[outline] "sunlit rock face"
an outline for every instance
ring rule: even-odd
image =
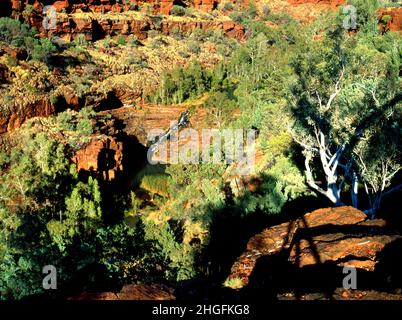
[[[135,35],[140,40],[145,40],[148,36],[148,31],[155,30],[165,35],[169,35],[174,30],[180,30],[184,32],[190,32],[197,28],[202,29],[222,29],[227,36],[241,40],[244,36],[244,27],[229,20],[220,21],[216,20],[210,21],[198,21],[184,17],[179,20],[163,19],[159,21],[152,18],[158,15],[159,18],[169,16],[176,0],[150,1],[131,1],[127,4],[123,4],[119,1],[111,0],[74,0],[52,1],[9,0],[12,17],[22,19],[39,30],[43,35],[56,36],[67,41],[73,40],[79,35],[84,35],[87,41],[102,39],[107,35]],[[219,0],[194,0],[188,5],[202,12],[210,12],[217,7]],[[51,28],[44,28],[43,24],[44,18],[44,8],[48,5],[52,5],[56,11],[55,25]],[[141,17],[131,14],[135,12],[148,13]],[[125,17],[112,15],[125,13]]]
[[[322,4],[329,5],[334,7],[342,5],[347,1],[345,0],[288,0],[289,3],[294,5],[307,4]]]
[[[367,220],[367,216],[362,212],[352,207],[337,207],[317,210],[306,214],[298,219],[268,228],[250,239],[244,252],[233,264],[229,278],[242,280],[243,286],[247,286],[255,275],[258,260],[282,255],[291,270],[301,270],[307,268],[323,268],[330,265],[332,268],[349,266],[368,272],[376,272],[382,262],[385,249],[401,242],[402,236],[388,229],[384,220]]]
[[[182,2],[174,0],[163,0],[159,1],[155,0],[150,0],[146,1],[140,0],[131,0],[127,2],[123,2],[114,0],[67,0],[51,1],[42,0],[44,1],[34,0],[8,0],[9,6],[15,12],[20,12],[24,10],[27,5],[32,5],[37,8],[48,5],[52,5],[60,12],[65,10],[67,12],[73,12],[80,9],[82,10],[96,12],[101,12],[105,13],[110,11],[117,12],[122,12],[134,9],[138,9],[145,5],[147,5],[152,8],[154,12],[158,12],[164,14],[170,14],[174,4],[182,4]],[[206,12],[210,12],[217,7],[217,5],[222,1],[218,0],[192,0],[186,3],[191,7]]]
[[[402,32],[402,7],[398,7],[400,8],[388,8],[380,9],[379,14],[379,19],[383,31],[391,31]]]
[[[22,124],[27,120],[34,117],[48,117],[56,112],[55,106],[50,102],[48,98],[44,97],[38,97],[36,100],[32,101],[25,106],[22,110],[14,111],[9,113],[5,113],[0,115],[0,134],[12,131],[21,127]]]
[[[123,146],[122,142],[117,141],[114,137],[93,135],[91,142],[88,145],[77,152],[73,158],[73,161],[77,166],[78,171],[85,171],[96,174],[101,179],[105,181],[111,181],[115,179],[118,173],[123,171]]]

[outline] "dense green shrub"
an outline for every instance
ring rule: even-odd
[[[17,20],[5,17],[1,17],[0,20],[0,40],[6,42],[11,45],[18,47],[25,47],[25,38],[33,38],[36,34],[36,30],[29,27],[30,26],[21,22]]]
[[[141,179],[140,188],[141,188],[149,192],[152,196],[157,195],[164,197],[169,197],[168,186],[168,182],[169,176],[165,174],[161,173],[156,173],[154,174],[146,175]]]
[[[36,39],[35,36],[38,32],[33,28],[31,28],[27,25],[16,20],[9,18],[0,18],[0,40],[5,42],[13,46],[21,48],[27,50],[28,58],[32,58],[43,62],[47,64],[49,63],[49,59],[53,54],[57,52],[56,46],[48,39]]]
[[[225,2],[223,6],[223,10],[229,11],[234,9],[234,7],[233,3],[229,2]]]
[[[178,5],[174,5],[172,8],[171,13],[172,15],[179,16],[184,16],[186,12],[184,8]]]
[[[149,97],[149,100],[155,103],[160,103],[164,104],[173,103],[181,103],[188,99],[193,99],[198,97],[211,87],[211,75],[209,71],[203,69],[198,61],[193,61],[187,68],[179,67],[170,72],[162,74],[161,83],[157,91]]]
[[[378,24],[378,20],[376,12],[379,7],[379,3],[378,0],[350,0],[348,3],[356,8],[356,13],[355,11],[357,22],[357,27],[360,31],[367,32],[377,33],[378,29],[377,24]]]
[[[188,43],[188,48],[191,53],[195,53],[196,54],[201,52],[201,48],[198,42],[193,41]]]
[[[117,42],[118,45],[125,46],[127,43],[126,39],[122,36],[121,36],[119,37],[118,37],[116,42]]]
[[[80,34],[74,39],[74,43],[75,45],[84,47],[88,45],[88,41],[86,39],[84,34]]]
[[[61,289],[72,284],[82,289],[88,286],[95,286],[99,283],[107,283],[115,285],[138,281],[145,278],[149,279],[158,274],[157,266],[160,260],[150,241],[145,241],[141,224],[129,228],[122,221],[112,226],[105,222],[102,207],[102,192],[97,180],[91,177],[80,180],[75,166],[70,164],[69,158],[79,145],[76,141],[83,141],[84,137],[91,134],[88,110],[79,114],[67,112],[49,120],[49,125],[59,138],[65,137],[62,141],[57,140],[42,127],[38,127],[34,122],[26,126],[16,135],[5,144],[1,143],[0,156],[0,195],[0,299],[17,299],[34,294],[43,294],[42,281],[42,268],[46,265],[53,265],[57,268],[58,279]],[[78,277],[83,277],[83,283],[71,283]]]

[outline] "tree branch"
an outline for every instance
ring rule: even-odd
[[[331,95],[326,105],[326,107],[325,111],[329,110],[331,106],[333,101],[338,95],[340,91],[340,85],[344,77],[345,69],[343,65],[342,70],[340,76],[338,80],[335,85],[334,91]]]
[[[311,154],[312,153],[308,153],[305,157],[306,178],[307,184],[312,188],[320,193],[324,195],[326,195],[326,192],[320,187],[315,183],[310,166]]]

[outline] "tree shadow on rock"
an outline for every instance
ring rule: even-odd
[[[251,193],[247,190],[244,195],[238,198],[234,201],[232,192],[225,190],[226,198],[226,205],[222,208],[213,212],[208,215],[211,219],[209,230],[209,241],[207,246],[201,250],[200,254],[197,258],[198,262],[197,265],[202,271],[200,276],[194,279],[177,283],[176,295],[178,299],[193,299],[206,298],[209,300],[218,300],[223,297],[232,299],[237,299],[239,295],[234,291],[223,287],[223,283],[227,279],[231,272],[231,268],[238,257],[244,252],[251,237],[261,232],[265,229],[297,218],[303,215],[307,212],[312,211],[321,207],[325,201],[318,197],[310,196],[304,196],[285,203],[280,214],[269,214],[257,207],[255,211],[250,213],[246,213],[245,209],[247,201],[252,201],[250,195],[258,197],[268,190],[262,189],[265,181],[274,182],[275,178],[271,176],[265,175],[258,178],[261,182],[259,187]],[[279,191],[275,188],[271,189],[272,194]]]
[[[367,257],[347,255],[334,261],[330,260],[322,262],[323,249],[318,249],[314,237],[329,235],[327,241],[331,242],[331,235],[343,233],[341,240],[348,238],[361,238],[372,235],[373,227],[361,225],[344,225],[340,226],[330,225],[325,225],[309,229],[305,227],[294,236],[291,247],[275,254],[262,256],[258,259],[249,278],[248,284],[239,293],[240,295],[257,300],[273,300],[282,299],[289,296],[298,300],[307,295],[309,299],[340,299],[338,289],[343,288],[344,280],[348,273],[344,273],[344,266],[348,266],[348,261],[370,261],[370,253]],[[377,258],[378,262],[374,271],[367,271],[360,268],[356,269],[357,290],[377,290],[379,298],[384,293],[388,292],[393,293],[402,287],[402,278],[401,274],[402,266],[402,238],[392,242],[384,247]],[[307,264],[302,262],[302,254],[308,254],[312,260]],[[307,246],[300,245],[302,241],[308,242]],[[387,234],[386,230],[381,234]],[[340,241],[338,238],[332,241]]]
[[[394,291],[398,288],[401,292],[402,284],[402,239],[399,239],[385,246],[379,257],[379,262],[376,267],[375,271],[380,274],[383,281],[382,284],[385,290]]]

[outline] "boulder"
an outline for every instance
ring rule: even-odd
[[[386,246],[401,241],[402,236],[386,228],[386,222],[382,220],[367,220],[366,215],[362,212],[352,207],[338,207],[334,208],[320,209],[306,214],[298,219],[268,228],[250,239],[245,250],[232,266],[229,278],[241,278],[243,285],[247,285],[259,258],[283,254],[291,265],[297,268],[302,268],[308,266],[317,266],[330,262],[340,267],[348,266],[367,271],[374,271],[381,260],[381,255]]]
[[[396,240],[401,239],[399,235],[371,235],[356,237],[352,234],[348,235],[344,233],[338,233],[334,234],[326,234],[305,239],[301,239],[298,243],[293,246],[290,255],[289,260],[301,267],[312,265],[321,264],[330,261],[335,262],[339,261],[341,266],[349,266],[370,271],[374,271],[375,267],[378,262],[377,257],[381,253],[385,246]]]
[[[53,5],[55,8],[57,12],[62,12],[64,10],[68,10],[66,9],[70,8],[70,4],[68,0],[63,0],[65,1],[57,1],[53,3]]]
[[[348,206],[344,206],[346,207],[341,207],[321,209],[316,210],[310,213],[305,214],[302,220],[304,221],[303,226],[305,228],[312,228],[324,225],[351,225],[359,223],[365,221],[367,218],[366,214],[355,208]]]

